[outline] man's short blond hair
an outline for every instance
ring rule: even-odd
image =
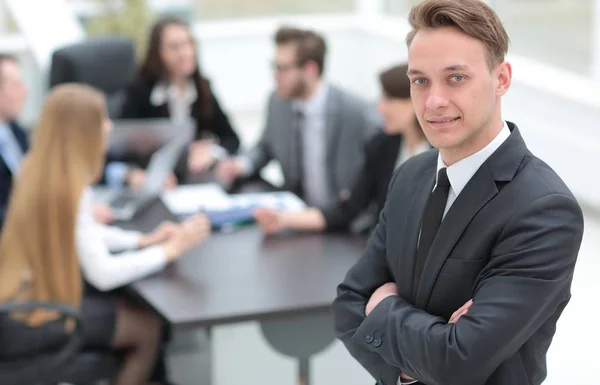
[[[494,68],[498,64],[503,62],[509,46],[509,38],[499,17],[491,7],[481,0],[426,0],[413,7],[409,15],[409,22],[412,28],[406,38],[408,47],[417,33],[423,29],[434,29],[448,27],[453,27],[482,42],[486,48],[487,58],[490,68]]]

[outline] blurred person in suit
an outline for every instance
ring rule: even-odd
[[[269,96],[266,126],[258,143],[248,154],[218,162],[215,176],[226,185],[237,179],[255,176],[272,160],[277,160],[283,170],[284,184],[283,189],[294,192],[314,207],[328,207],[335,203],[342,192],[350,189],[357,174],[364,166],[364,149],[366,142],[377,130],[376,114],[369,107],[366,102],[344,90],[328,83],[323,77],[325,67],[326,43],[323,37],[315,32],[292,27],[280,27],[275,36],[276,51],[273,66],[276,90]]]
[[[34,135],[31,148],[23,160],[20,173],[15,183],[4,229],[0,238],[0,301],[41,301],[67,304],[81,311],[83,322],[83,347],[111,350],[122,353],[122,363],[114,383],[120,385],[146,385],[158,357],[161,340],[161,320],[155,313],[134,304],[121,293],[111,290],[158,271],[204,240],[210,232],[210,225],[204,216],[196,216],[181,224],[165,223],[148,235],[99,224],[92,215],[93,193],[90,186],[100,177],[111,123],[107,115],[105,99],[101,93],[85,85],[64,84],[53,89],[45,102]],[[53,313],[35,312],[23,318],[15,316],[0,320],[3,333],[14,338],[3,338],[1,355],[15,355],[55,348],[56,336],[52,331],[61,330]],[[29,327],[46,329],[48,333],[37,333]],[[111,255],[111,250],[126,251],[117,256]]]
[[[412,28],[407,37],[411,97],[416,114],[428,140],[435,149],[410,158],[393,175],[386,203],[361,259],[351,268],[340,285],[333,307],[336,334],[356,360],[382,385],[417,383],[431,385],[453,384],[504,385],[525,384],[540,385],[546,377],[546,355],[556,330],[557,323],[571,296],[570,290],[584,228],[583,213],[573,194],[553,169],[529,151],[516,125],[502,118],[502,98],[511,86],[512,66],[505,60],[509,39],[500,19],[490,6],[479,0],[425,0],[412,8],[408,18]]]
[[[0,227],[1,229],[6,212],[13,179],[20,169],[21,160],[28,149],[28,140],[26,131],[16,121],[23,108],[27,95],[27,88],[23,81],[18,63],[13,57],[6,55],[0,55]]]
[[[10,194],[14,180],[20,169],[22,160],[29,148],[29,140],[27,131],[16,121],[23,109],[28,93],[17,60],[12,56],[0,54],[0,230],[8,207]],[[94,208],[94,216],[99,222],[108,223],[113,220],[112,210],[106,205],[96,204]]]
[[[388,187],[393,171],[411,157],[431,148],[416,118],[410,97],[410,83],[406,74],[408,65],[399,65],[385,70],[379,76],[381,92],[378,108],[383,117],[383,132],[374,136],[368,143],[365,149],[366,159],[365,167],[358,175],[351,190],[338,199],[336,204],[324,209],[311,208],[298,212],[263,209],[256,210],[254,216],[265,233],[271,234],[288,229],[311,231],[325,231],[348,230],[352,223],[370,204],[374,206],[373,215],[356,230],[370,229],[374,222],[369,220],[375,218],[383,207],[387,196]]]
[[[176,120],[193,119],[196,126],[195,140],[190,144],[186,160],[177,167],[176,175],[179,180],[186,177],[188,173],[197,174],[205,172],[218,160],[236,153],[240,144],[239,138],[233,128],[227,115],[223,110],[208,80],[201,72],[198,62],[198,49],[189,25],[182,19],[172,16],[164,16],[157,21],[152,28],[150,34],[148,51],[136,77],[127,89],[121,118],[169,118]],[[148,164],[148,159],[134,159],[135,167],[128,169],[127,180],[134,189],[141,185],[145,177],[143,169]]]

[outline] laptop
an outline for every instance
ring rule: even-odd
[[[169,118],[147,118],[143,119],[117,119],[113,120],[113,129],[109,137],[108,151],[108,155],[116,159],[151,155],[166,144],[179,137],[190,137],[190,141],[194,130],[194,123],[192,119],[186,119],[179,121],[174,121]]]
[[[117,191],[107,197],[107,202],[112,208],[115,219],[122,221],[130,220],[139,210],[152,201],[162,193],[165,182],[174,170],[183,152],[189,144],[189,136],[182,136],[174,138],[153,154],[146,170],[146,178],[139,191],[135,192],[129,190]]]

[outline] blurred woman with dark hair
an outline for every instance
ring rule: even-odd
[[[366,146],[366,162],[364,170],[359,174],[352,190],[340,197],[336,205],[325,209],[311,208],[298,212],[290,212],[267,209],[256,210],[254,217],[265,232],[271,234],[287,229],[310,231],[323,231],[348,230],[355,219],[370,206],[374,206],[377,213],[383,208],[387,195],[387,190],[394,170],[409,158],[431,148],[416,118],[410,97],[410,82],[407,75],[407,65],[393,67],[381,73],[379,79],[382,93],[377,107],[384,120],[383,132],[373,137]]]
[[[170,118],[180,120],[192,118],[196,123],[195,141],[189,147],[187,166],[177,171],[179,178],[188,172],[200,173],[205,171],[221,158],[237,152],[240,142],[230,123],[210,87],[209,82],[201,73],[198,65],[197,48],[189,25],[180,18],[168,16],[160,19],[152,26],[147,54],[137,76],[127,90],[126,100],[122,112],[122,118]],[[141,182],[144,178],[130,176],[129,180],[133,187]],[[147,160],[140,160],[138,166],[145,167]]]

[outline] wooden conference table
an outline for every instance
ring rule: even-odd
[[[328,346],[334,339],[330,305],[336,294],[336,287],[343,279],[348,270],[362,254],[366,241],[364,236],[348,234],[283,234],[275,236],[265,236],[256,225],[248,225],[230,233],[214,233],[207,241],[161,272],[133,284],[131,289],[176,329],[205,328],[208,332],[210,342],[210,327],[244,321],[260,321],[264,337],[278,352],[298,358],[300,382],[306,384],[310,383],[309,366],[310,357]],[[159,199],[123,226],[148,232],[163,221],[175,219]],[[209,361],[206,368],[199,368],[209,383],[211,370]]]

